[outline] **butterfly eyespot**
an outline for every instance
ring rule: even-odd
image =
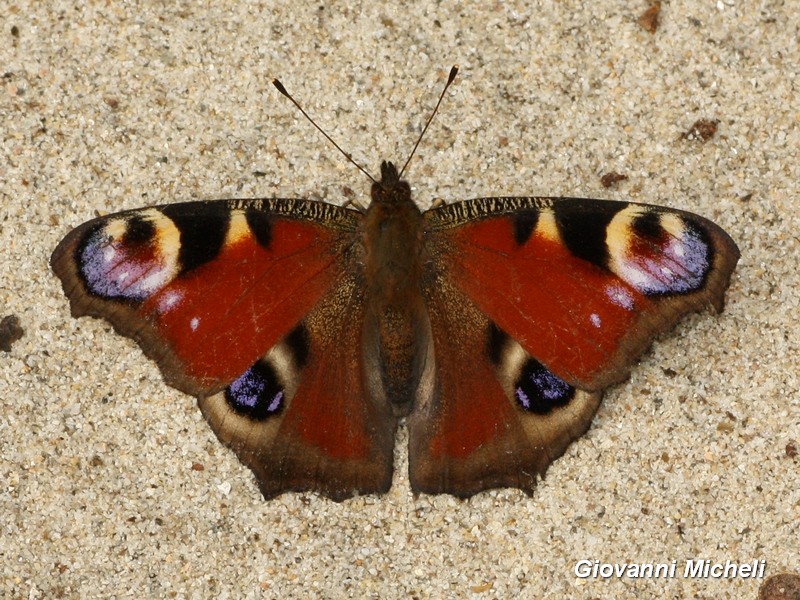
[[[575,394],[575,388],[549,371],[540,363],[532,359],[528,359],[521,370],[521,374],[515,384],[515,397],[519,405],[526,411],[541,415],[549,413],[554,409],[564,406],[571,401]]]
[[[141,301],[161,289],[174,279],[178,272],[178,242],[180,235],[170,220],[155,210],[147,210],[130,217],[113,219],[89,232],[78,249],[80,273],[87,288],[92,294],[105,298],[117,298]]]
[[[224,396],[229,406],[238,414],[257,420],[265,419],[281,412],[294,395],[297,387],[300,372],[306,363],[308,352],[308,343],[306,327],[299,325],[265,355],[225,389]]]
[[[148,244],[156,237],[156,228],[152,221],[148,220],[141,216],[136,215],[121,224],[125,227],[122,231],[123,237],[123,241],[127,244],[135,245],[138,244]],[[113,231],[114,228],[109,224],[108,230]]]
[[[688,293],[702,288],[711,265],[711,246],[703,231],[677,215],[642,212],[640,208],[630,208],[620,212],[609,226],[608,242],[610,269],[640,293],[651,296]]]
[[[274,368],[266,360],[260,360],[225,389],[225,398],[231,408],[237,413],[255,420],[263,420],[278,413],[284,408],[285,398],[285,389],[279,381],[278,376]]]

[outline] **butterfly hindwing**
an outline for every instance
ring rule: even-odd
[[[221,441],[232,448],[255,473],[264,497],[269,498],[286,491],[315,490],[339,501],[359,493],[385,493],[391,484],[394,439],[396,420],[388,403],[368,390],[361,358],[364,311],[363,290],[350,275],[344,275],[287,338],[274,347],[248,371],[223,391],[213,396],[200,398],[200,407]]]
[[[412,485],[421,490],[468,495],[489,487],[512,486],[530,490],[539,474],[589,427],[604,388],[627,377],[632,362],[649,346],[654,336],[672,327],[681,316],[709,305],[721,310],[724,292],[740,253],[728,235],[712,222],[689,213],[652,206],[600,200],[534,198],[486,198],[446,206],[426,213],[426,238],[432,266],[426,289],[436,357],[436,389],[410,418],[410,456]]]
[[[588,428],[600,400],[600,393],[577,390],[550,373],[489,319],[464,292],[444,275],[428,288],[429,311],[435,350],[435,385],[432,393],[421,400],[409,418],[409,466],[412,489],[429,493],[449,493],[464,497],[495,487],[517,487],[530,492],[549,464],[563,453],[569,443]]]

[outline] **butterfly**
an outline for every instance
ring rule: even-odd
[[[133,338],[159,367],[167,384],[198,398],[199,407],[216,435],[253,471],[265,499],[290,491],[313,491],[339,501],[357,494],[385,493],[391,485],[396,428],[404,418],[408,429],[411,490],[467,497],[493,487],[517,487],[529,493],[551,463],[588,429],[606,388],[627,378],[633,361],[684,315],[708,306],[720,311],[740,251],[720,226],[698,215],[664,207],[608,200],[537,197],[487,197],[447,204],[422,212],[413,201],[410,187],[392,162],[382,162],[380,179],[372,182],[370,206],[361,210],[302,199],[234,199],[180,203],[120,212],[88,221],[70,232],[52,253],[51,265],[69,299],[73,316],[104,317],[121,334]]]

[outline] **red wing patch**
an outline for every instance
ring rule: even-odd
[[[278,219],[273,226],[274,235],[268,248],[263,246],[251,235],[244,235],[224,245],[215,259],[170,282],[144,301],[140,310],[143,317],[157,329],[179,361],[186,366],[186,376],[201,381],[204,388],[213,389],[228,383],[243,372],[268,348],[274,345],[305,316],[331,286],[338,270],[334,262],[335,233],[313,224]]]

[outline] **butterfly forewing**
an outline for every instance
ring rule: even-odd
[[[352,245],[359,214],[330,205],[298,200],[222,200],[169,205],[125,212],[89,221],[72,231],[55,250],[50,262],[70,299],[74,316],[89,315],[107,318],[118,331],[137,340],[148,355],[157,361],[169,383],[193,395],[218,391],[242,373],[295,326],[331,287],[342,267],[342,249]]]
[[[444,207],[427,213],[429,243],[437,271],[466,293],[497,325],[558,376],[583,389],[598,390],[626,378],[632,362],[647,348],[654,336],[670,328],[683,315],[710,305],[721,311],[724,293],[740,253],[728,235],[714,223],[691,213],[648,205],[601,200],[562,198],[482,198]]]

